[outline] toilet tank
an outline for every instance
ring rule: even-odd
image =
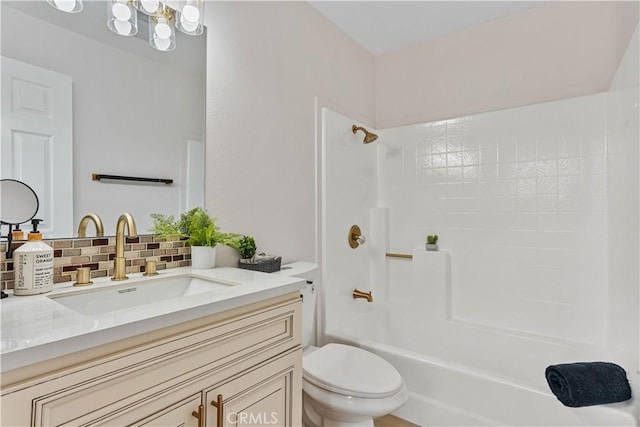
[[[318,286],[319,270],[319,265],[308,262],[295,262],[281,267],[281,271],[275,274],[298,278],[306,280],[307,284],[301,291],[303,312],[302,310],[302,339],[303,347],[306,348],[313,343],[315,336],[315,321],[316,299]]]

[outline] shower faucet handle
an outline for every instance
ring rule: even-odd
[[[353,225],[350,229],[348,235],[348,242],[351,248],[355,249],[366,242],[366,238],[363,236],[361,231],[358,225]]]

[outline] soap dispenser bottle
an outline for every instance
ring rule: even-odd
[[[52,290],[53,282],[53,249],[42,241],[42,233],[37,230],[39,223],[43,220],[37,219],[31,221],[33,230],[28,234],[27,242],[14,251],[14,262],[15,280],[14,295],[31,295],[45,293]]]
[[[16,241],[23,240],[24,240],[24,232],[21,228],[20,230],[20,224],[18,224],[14,230],[12,232],[12,240]]]

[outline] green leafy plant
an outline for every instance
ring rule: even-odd
[[[166,215],[155,213],[151,213],[150,215],[153,220],[153,226],[149,230],[157,236],[165,238],[177,236],[181,237],[185,234],[182,233],[178,223],[175,219],[173,215]]]
[[[205,209],[198,207],[182,214],[177,226],[180,231],[188,236],[188,242],[190,246],[206,246],[215,247],[223,237],[215,223],[217,219],[210,216]]]
[[[251,236],[244,235],[232,233],[223,233],[220,243],[230,247],[238,251],[242,259],[249,259],[253,257],[257,249],[255,243],[255,239]]]
[[[240,240],[238,250],[240,254],[241,258],[245,259],[252,258],[255,254],[257,249],[256,245],[255,240],[252,236],[248,236],[244,235]]]
[[[438,239],[438,235],[428,235],[427,237],[426,235],[427,243],[430,244],[437,244]]]

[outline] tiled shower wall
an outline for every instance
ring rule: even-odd
[[[378,206],[389,206],[389,252],[406,252],[423,245],[427,234],[438,234],[440,247],[451,254],[451,279],[448,305],[451,319],[467,323],[593,344],[604,342],[607,322],[607,238],[606,93],[552,102],[381,131],[378,164]],[[409,302],[410,294],[403,286],[410,278],[410,263],[389,262],[390,301]]]
[[[43,241],[54,249],[54,283],[70,282],[75,281],[77,267],[89,267],[91,271],[91,278],[107,277],[113,275],[113,267],[115,255],[115,237],[60,239],[45,240]],[[188,266],[191,262],[190,248],[185,241],[157,241],[154,235],[127,237],[124,248],[127,274],[145,272],[145,261],[156,261],[158,270]],[[3,290],[14,288],[14,266],[13,259],[6,259],[7,243],[0,243],[0,285]],[[23,241],[12,242],[12,250],[16,249],[24,243]]]

